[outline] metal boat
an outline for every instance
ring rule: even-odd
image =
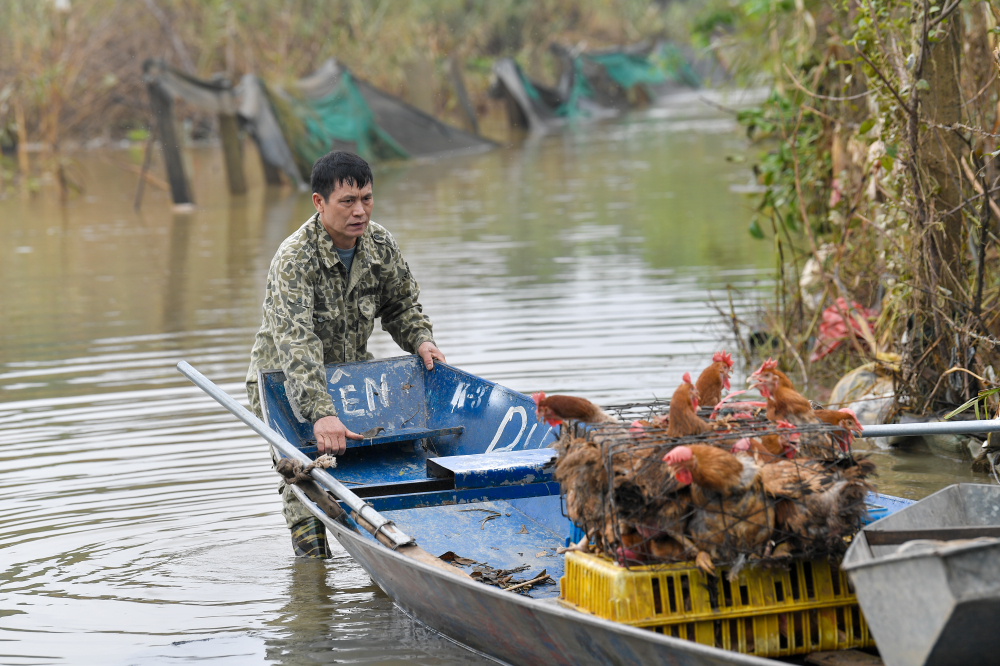
[[[992,631],[1000,605],[1000,486],[957,483],[865,527],[852,543],[842,566],[852,579],[862,609],[886,666],[904,666],[993,663],[1000,651],[1000,635]]]
[[[564,571],[564,558],[555,551],[566,544],[574,525],[564,516],[559,486],[552,478],[551,464],[557,430],[537,420],[532,398],[440,362],[429,372],[416,356],[327,366],[328,389],[347,428],[365,435],[365,440],[348,442],[348,451],[338,458],[333,477],[315,469],[312,476],[340,498],[350,497],[355,516],[366,516],[379,540],[355,528],[352,521],[331,519],[296,486],[296,494],[395,603],[413,619],[461,645],[506,664],[587,664],[628,663],[686,665],[779,663],[597,618],[560,605],[558,584],[535,586],[525,593],[507,591],[404,555],[395,545],[409,545],[411,534],[423,549],[437,556],[448,552],[493,568],[508,570],[523,566],[525,579],[545,571],[557,582]],[[305,462],[302,453],[316,456],[311,425],[296,417],[297,411],[288,401],[282,371],[261,372],[257,378],[267,427],[226,396],[213,393],[211,383],[182,361],[178,368],[283,452]],[[872,496],[873,511],[888,514],[906,504],[906,500]]]

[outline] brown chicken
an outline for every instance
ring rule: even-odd
[[[767,495],[776,499],[775,512],[775,539],[783,542],[775,549],[774,556],[793,552],[816,555],[842,554],[847,548],[844,538],[857,532],[867,514],[865,498],[874,488],[867,478],[875,473],[874,463],[859,456],[848,464],[806,459],[779,461],[761,468],[762,485]]]
[[[553,476],[559,482],[566,497],[567,514],[571,521],[580,526],[590,539],[595,540],[599,546],[603,544],[606,516],[608,483],[603,454],[600,446],[584,437],[565,436],[560,438],[554,447],[559,452]]]
[[[564,421],[578,421],[590,424],[606,422],[617,423],[615,419],[603,411],[595,404],[586,399],[572,396],[560,395],[546,396],[544,392],[539,392],[531,395],[536,404],[536,412],[538,420],[544,420],[551,426],[559,425]]]
[[[769,464],[784,459],[794,458],[798,451],[800,435],[798,432],[794,432],[795,426],[787,421],[779,421],[776,425],[781,429],[788,429],[794,431],[787,433],[778,432],[756,437],[743,437],[732,446],[731,452],[735,454],[742,451],[750,453],[758,464]]]
[[[684,532],[690,508],[689,490],[677,482],[662,461],[664,446],[639,446],[616,451],[612,456],[613,482],[613,493],[620,531],[639,535],[630,539],[622,538],[625,551],[618,553],[620,560],[649,561],[678,561],[696,556],[696,550],[685,546]],[[688,558],[683,555],[690,550]]]
[[[775,519],[771,503],[764,492],[761,480],[761,470],[749,455],[734,455],[722,449],[706,445],[677,446],[663,457],[678,483],[690,486],[692,512],[687,524],[687,538],[697,551],[695,560],[698,567],[708,574],[714,574],[716,560],[739,561],[748,556],[761,556],[770,538]]]
[[[790,381],[777,367],[777,361],[769,359],[747,379],[767,400],[767,418],[773,422],[787,421],[796,426],[813,425],[822,423],[815,414],[810,402],[795,390]],[[799,449],[802,454],[811,457],[832,460],[842,456],[844,449],[826,433],[813,432],[800,434]]]
[[[830,425],[838,426],[847,432],[841,433],[834,433],[833,437],[838,444],[845,452],[849,450],[855,436],[859,436],[863,429],[854,411],[848,408],[843,408],[839,410],[819,409],[813,409],[814,415],[821,421]]]
[[[695,384],[697,391],[700,405],[708,407],[714,407],[720,402],[722,395],[722,389],[731,390],[730,376],[733,363],[731,355],[723,351],[718,351],[713,356],[713,363],[703,370]]]
[[[697,409],[699,405],[699,396],[696,388],[691,382],[690,373],[684,373],[682,384],[676,389],[671,399],[667,430],[667,437],[683,437],[701,434],[712,430],[711,424],[697,416]]]

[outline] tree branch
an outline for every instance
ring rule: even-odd
[[[787,64],[782,63],[787,74],[791,79],[796,88],[813,98],[831,101],[849,101],[861,98],[871,94],[874,91],[870,90],[851,96],[841,97],[827,96],[812,92],[807,89],[797,80]]]
[[[189,74],[194,75],[196,72],[196,68],[185,46],[173,29],[167,16],[154,0],[144,0],[144,4],[160,25],[161,29],[171,42],[172,46],[178,57],[184,70]]]
[[[945,8],[938,17],[928,23],[927,30],[932,29],[946,19],[957,9],[960,4],[961,0],[955,0],[953,3]]]
[[[869,65],[886,86],[899,103],[904,110],[911,116],[915,114],[914,110],[910,109],[906,102],[904,102],[900,95],[891,84],[888,80],[876,66],[867,56],[863,51],[858,50],[858,53]]]
[[[989,196],[985,195],[985,189],[980,183],[972,169],[964,160],[960,159],[959,161],[964,173],[976,191],[981,196],[985,196],[994,215],[1000,222],[1000,207]]]

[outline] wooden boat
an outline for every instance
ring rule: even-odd
[[[535,405],[530,397],[441,363],[428,373],[417,357],[409,356],[376,361],[327,366],[328,389],[346,426],[366,436],[363,441],[349,441],[346,454],[337,458],[336,478],[393,524],[386,527],[414,536],[424,550],[436,555],[448,552],[504,571],[526,565],[525,579],[545,570],[556,582],[564,571],[564,558],[556,552],[574,528],[562,510],[559,485],[551,479],[551,463],[556,430],[535,418]],[[713,664],[776,664],[773,660],[736,653],[602,619],[559,605],[559,585],[535,586],[526,595],[503,590],[405,556],[343,523],[331,520],[297,488],[297,493],[337,540],[404,612],[421,624],[474,651],[510,664],[593,664],[622,663],[706,665]],[[267,425],[304,453],[316,455],[310,424],[301,421],[287,399],[282,371],[259,374],[259,388]],[[217,399],[266,436],[265,427],[223,395]],[[880,510],[889,514],[907,501],[879,498]],[[183,362],[180,369],[205,389],[208,382]]]
[[[887,666],[904,666],[993,663],[1000,649],[1000,634],[993,633],[993,625],[1000,605],[1000,486],[956,483],[866,527],[853,542],[842,565],[854,582],[857,597]]]

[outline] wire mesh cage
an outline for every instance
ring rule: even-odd
[[[705,415],[711,418],[698,434],[676,436],[669,432],[669,402],[660,400],[604,408],[616,421],[563,427],[555,475],[566,495],[566,513],[604,553],[623,566],[669,564],[693,560],[707,573],[721,564],[736,572],[747,563],[787,562],[790,557],[835,557],[841,555],[866,516],[865,498],[875,466],[850,451],[851,433],[844,427],[822,423],[769,422],[761,409],[733,404],[729,408]]]

